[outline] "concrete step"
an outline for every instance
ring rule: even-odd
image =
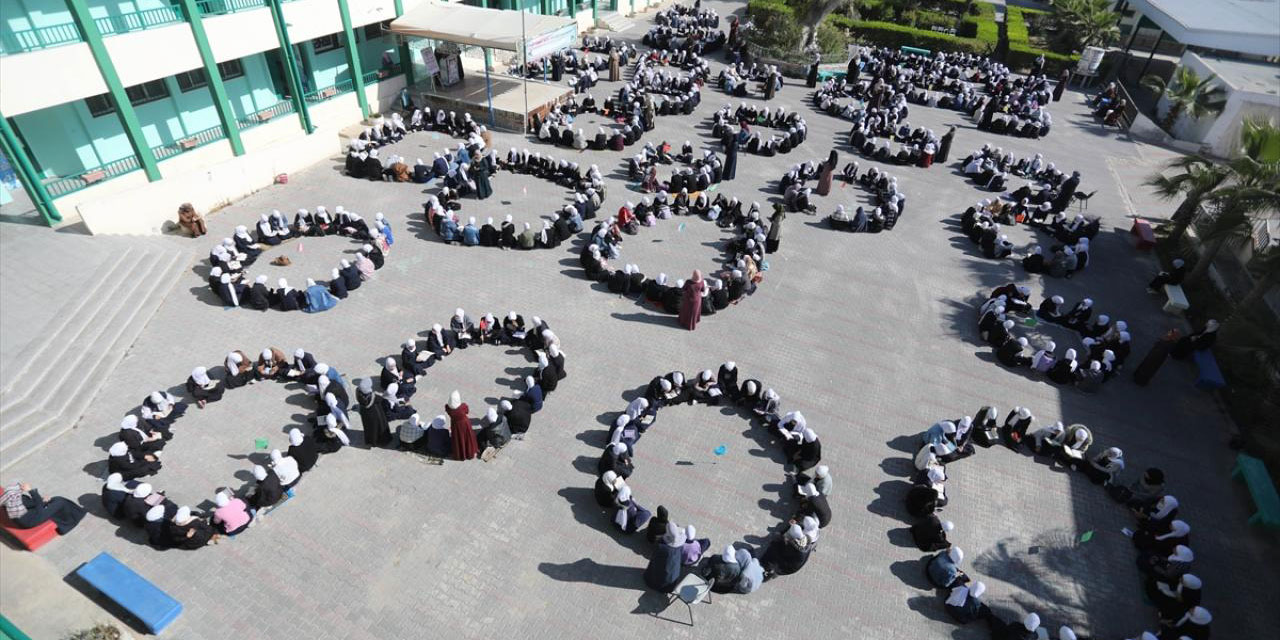
[[[622,32],[634,27],[636,23],[628,18],[616,12],[612,11],[610,12],[603,12],[598,14],[596,22],[597,27],[616,32]]]
[[[39,386],[26,387],[33,391],[15,405],[15,409],[0,416],[0,468],[4,468],[30,455],[48,442],[75,426],[104,383],[127,354],[133,344],[179,280],[189,263],[191,257],[183,252],[153,252],[127,278],[135,286],[118,297],[115,304],[103,309],[96,327],[69,340],[70,357],[40,374],[46,380]]]
[[[28,373],[40,363],[58,359],[64,354],[68,346],[67,336],[79,335],[99,315],[103,307],[111,302],[110,295],[126,284],[125,277],[142,253],[134,248],[129,248],[122,251],[113,263],[101,271],[99,275],[84,291],[91,292],[100,292],[104,295],[78,295],[65,302],[54,317],[62,319],[56,326],[50,327],[43,341],[33,342],[26,346],[15,360],[19,364],[17,370],[5,372],[5,379],[0,387],[0,414],[6,411],[25,394],[12,392],[20,380],[25,385],[29,383]]]

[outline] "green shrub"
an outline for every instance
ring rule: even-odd
[[[849,35],[842,29],[825,21],[817,26],[816,41],[821,53],[825,56],[842,56],[846,54],[850,40]]]
[[[803,37],[804,32],[790,7],[780,0],[751,0],[748,5],[748,16],[754,24],[750,42],[767,50],[783,52],[796,50]]]
[[[871,45],[896,48],[903,46],[912,46],[936,51],[985,53],[987,48],[977,40],[959,37],[923,29],[918,29],[893,23],[855,20],[833,14],[826,20],[835,26],[846,30],[857,41]]]
[[[1006,7],[1006,31],[1009,47],[1006,63],[1013,70],[1024,70],[1032,68],[1037,57],[1044,55],[1046,73],[1051,75],[1066,67],[1074,65],[1079,59],[1079,55],[1068,55],[1037,48],[1031,45],[1024,12],[1045,13],[1041,11],[1030,10],[1010,5]]]

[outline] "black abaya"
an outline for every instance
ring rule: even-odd
[[[366,394],[358,389],[357,394],[358,408],[363,425],[365,444],[371,447],[379,447],[386,446],[391,439],[388,421],[382,404],[374,391]]]

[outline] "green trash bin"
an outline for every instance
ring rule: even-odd
[[[915,47],[905,46],[900,46],[900,52],[908,54],[913,54],[925,56],[927,57],[933,55],[930,50]]]

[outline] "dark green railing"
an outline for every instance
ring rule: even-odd
[[[294,112],[294,107],[292,101],[287,100],[283,100],[272,106],[257,111],[243,118],[237,118],[237,124],[239,129],[244,130],[252,128],[271,121],[282,116],[290,114]]]
[[[338,82],[333,85],[308,92],[304,94],[304,99],[307,103],[314,104],[326,101],[333,98],[353,91],[353,82],[349,79]]]
[[[264,0],[197,0],[197,6],[203,15],[220,15],[255,9],[267,6]]]
[[[151,148],[157,160],[164,160],[198,148],[225,138],[222,126],[218,125],[213,127],[197,132],[170,144],[162,144]]]
[[[86,188],[90,186],[136,170],[140,168],[136,156],[130,156],[95,167],[86,169],[74,175],[55,178],[45,184],[45,188],[53,198],[64,196]]]
[[[180,6],[150,9],[96,19],[95,24],[99,30],[104,36],[148,29],[155,27],[184,22],[185,17]]]
[[[81,42],[83,39],[78,27],[73,22],[49,26],[16,31],[0,36],[0,54],[11,54],[31,51],[74,43]]]

